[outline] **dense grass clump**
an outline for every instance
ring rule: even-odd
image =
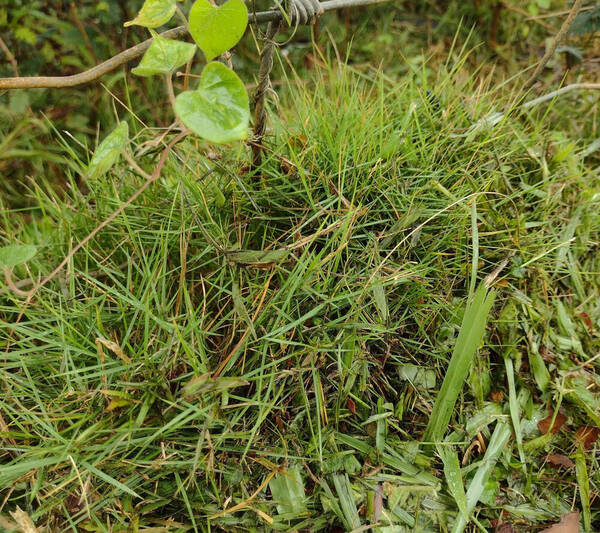
[[[588,525],[597,519],[596,503],[579,487],[585,479],[594,491],[599,480],[594,459],[576,445],[575,429],[599,424],[596,367],[598,361],[599,181],[579,156],[584,147],[556,134],[537,113],[509,117],[492,129],[473,132],[472,124],[509,101],[465,74],[460,61],[432,76],[410,70],[400,80],[334,63],[317,68],[310,84],[290,83],[280,102],[281,118],[273,126],[263,167],[251,176],[244,147],[205,155],[204,147],[185,141],[176,147],[158,183],[80,251],[66,269],[31,302],[18,322],[23,300],[5,287],[0,295],[0,346],[3,352],[0,430],[3,441],[0,487],[8,510],[20,506],[51,531],[350,531],[373,523],[382,532],[460,530],[465,500],[476,523],[491,530],[502,520],[528,525],[557,519],[576,500]],[[31,182],[29,211],[4,211],[3,237],[41,246],[36,260],[13,276],[24,280],[48,273],[86,235],[125,201],[142,183],[125,162],[106,179],[79,185],[76,174],[60,194]],[[442,442],[422,440],[457,338],[470,293],[490,273],[497,293],[491,321],[467,379]],[[141,167],[151,168],[158,157],[145,142],[161,132],[141,129],[134,152]],[[561,432],[540,434],[536,423],[561,406],[568,416]],[[484,454],[497,428],[509,428],[503,446]],[[572,456],[578,467],[554,467],[547,454]]]

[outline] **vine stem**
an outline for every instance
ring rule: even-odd
[[[575,0],[571,8],[567,17],[550,45],[531,76],[522,88],[522,93],[525,94],[532,88],[536,81],[538,76],[544,68],[553,55],[560,43],[567,34],[573,23],[576,16],[579,12],[583,4],[583,0]]]
[[[171,149],[180,141],[190,133],[187,129],[177,135],[166,147],[163,151],[160,159],[151,176],[137,167],[136,171],[140,172],[146,180],[142,186],[138,189],[117,209],[97,226],[68,253],[58,266],[38,283],[29,291],[18,316],[13,324],[15,326],[19,323],[29,305],[37,292],[56,276],[69,261],[73,258],[76,253],[100,232],[104,228],[112,222],[126,209],[153,183],[158,179]],[[10,336],[7,344],[6,351],[8,351],[10,344]],[[11,333],[15,331],[14,328]]]
[[[112,71],[124,64],[144,54],[154,40],[152,38],[126,50],[90,69],[75,75],[67,76],[45,76],[0,78],[0,89],[8,90],[34,88],[59,88],[72,87],[91,82]],[[356,7],[387,2],[392,0],[329,0],[321,3],[323,10],[328,11],[352,7]],[[277,9],[263,12],[249,13],[248,22],[253,24],[279,20],[283,20],[283,13]],[[175,39],[188,34],[188,27],[182,25],[159,34],[164,38]]]

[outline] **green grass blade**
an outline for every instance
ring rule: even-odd
[[[513,428],[515,433],[520,460],[525,473],[527,472],[526,459],[523,447],[523,439],[520,422],[520,409],[516,392],[513,361],[510,354],[504,358],[505,363],[509,392],[509,407]]]
[[[81,461],[81,465],[85,468],[90,472],[107,483],[122,491],[131,495],[137,498],[141,498],[137,493],[127,486],[115,479],[93,466],[89,463],[85,461]]]
[[[334,485],[338,496],[339,502],[345,521],[346,528],[350,531],[357,528],[361,525],[358,511],[355,504],[349,479],[346,473],[342,475],[334,475],[333,478]]]
[[[441,441],[444,433],[448,427],[453,409],[469,370],[471,363],[484,334],[487,318],[495,297],[494,291],[487,291],[486,285],[481,285],[477,290],[472,301],[467,305],[458,338],[441,388],[435,403],[423,440],[431,442]]]
[[[585,531],[592,531],[591,526],[590,492],[589,477],[586,464],[585,453],[580,445],[575,457],[576,475],[580,499],[582,510],[584,527]]]
[[[491,437],[485,454],[469,486],[466,494],[467,510],[468,516],[472,513],[483,492],[490,475],[499,457],[509,440],[512,433],[510,425],[502,421],[498,421]],[[462,533],[467,525],[467,521],[461,513],[457,518],[451,533]]]
[[[437,450],[443,463],[445,479],[449,489],[464,519],[468,520],[467,502],[463,480],[457,453],[452,447],[443,445],[438,445]]]

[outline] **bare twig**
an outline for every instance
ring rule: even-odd
[[[187,130],[180,133],[166,146],[156,167],[152,175],[147,175],[145,183],[116,210],[107,218],[97,226],[82,240],[72,249],[55,269],[38,283],[27,293],[27,297],[21,308],[20,312],[13,324],[15,326],[19,323],[29,305],[37,292],[57,275],[65,265],[67,265],[74,255],[103,229],[113,221],[128,207],[153,183],[158,179],[169,153],[173,147],[190,132]],[[5,350],[7,353],[10,346],[10,336]],[[11,330],[11,336],[15,330]]]
[[[470,135],[480,130],[490,128],[494,126],[518,108],[523,109],[528,109],[545,102],[552,100],[569,92],[577,90],[600,90],[600,83],[574,83],[553,91],[529,101],[515,104],[509,111],[506,111],[493,113],[479,120],[473,124],[465,135]]]
[[[53,88],[71,87],[91,82],[116,69],[128,62],[144,54],[151,44],[153,39],[149,39],[128,49],[90,69],[81,73],[69,76],[60,76],[52,77],[44,76],[26,77],[0,78],[0,89]],[[356,7],[387,2],[391,0],[329,0],[321,3],[323,11],[335,10],[350,7]],[[249,14],[249,23],[260,23],[283,19],[283,14],[279,9]],[[163,37],[174,39],[188,34],[187,28],[183,25],[159,34]]]
[[[75,254],[79,250],[105,227],[113,221],[128,207],[159,177],[168,155],[171,149],[189,133],[187,130],[178,134],[166,147],[152,175],[148,176],[144,184],[116,210],[75,246],[59,265],[38,284],[31,290],[31,294],[35,293],[52,279],[71,259]]]
[[[74,2],[70,2],[70,8],[71,14],[78,29],[84,41],[85,45],[89,52],[94,62],[97,62],[97,57],[93,47],[84,26],[79,17],[77,12],[77,8]]]
[[[568,32],[575,18],[582,6],[584,0],[575,0],[568,15],[557,34],[536,68],[534,72],[523,87],[522,92],[524,94],[528,92],[535,83],[538,76],[544,68],[553,55],[556,49]]]
[[[4,53],[12,67],[14,75],[19,77],[18,64],[15,57],[10,50],[3,39],[0,36],[0,48]]]

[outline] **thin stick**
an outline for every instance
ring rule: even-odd
[[[467,134],[471,134],[476,131],[485,127],[490,128],[496,125],[508,115],[512,113],[519,107],[522,109],[527,109],[548,101],[552,100],[569,92],[577,90],[600,90],[600,83],[595,83],[576,83],[568,85],[526,102],[522,103],[517,103],[511,110],[504,112],[497,112],[489,115],[479,120],[471,126]]]
[[[19,77],[18,64],[15,57],[10,50],[3,39],[0,36],[0,48],[3,51],[12,67],[14,75]]]
[[[43,279],[31,292],[36,292],[53,278],[71,259],[75,254],[79,250],[105,227],[113,221],[128,207],[159,177],[168,155],[172,148],[190,132],[185,131],[178,134],[167,146],[163,152],[159,161],[152,175],[147,178],[145,183],[125,202],[81,241],[73,249],[54,270]]]
[[[0,90],[5,89],[10,90],[15,89],[38,88],[58,88],[71,87],[91,82],[112,71],[124,64],[144,54],[154,39],[149,39],[128,49],[90,69],[81,73],[69,76],[62,76],[50,77],[44,76],[26,77],[0,78]],[[356,7],[387,2],[391,0],[329,0],[321,3],[324,11],[335,10],[350,7]],[[278,20],[283,20],[283,14],[279,9],[249,14],[248,21],[253,24]],[[165,38],[175,39],[188,34],[188,29],[183,25],[159,34]]]
[[[107,218],[97,226],[82,240],[74,247],[54,270],[45,277],[28,292],[27,297],[15,322],[14,325],[19,323],[30,303],[37,292],[57,275],[61,270],[83,246],[96,236],[99,232],[113,221],[128,207],[153,183],[157,180],[165,163],[170,150],[182,139],[190,132],[187,130],[178,134],[165,148],[157,165],[152,175],[147,176],[145,183],[116,210]],[[6,353],[11,343],[7,342]]]
[[[94,62],[97,62],[97,57],[94,50],[84,26],[79,17],[77,12],[77,8],[74,2],[70,2],[70,10],[75,23],[84,41],[85,45],[93,59]]]
[[[575,18],[583,4],[583,0],[575,0],[575,1],[568,15],[557,34],[536,68],[534,72],[524,86],[522,90],[523,94],[527,93],[535,83],[538,76],[544,68],[553,55],[556,49],[568,32]]]

